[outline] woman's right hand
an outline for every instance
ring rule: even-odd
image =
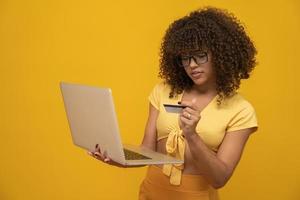
[[[92,152],[88,151],[87,153],[91,156],[101,161],[110,165],[117,166],[117,167],[126,168],[127,166],[121,164],[114,161],[108,157],[106,151],[102,152],[101,151],[100,146],[97,144],[96,143],[95,149],[96,150]]]

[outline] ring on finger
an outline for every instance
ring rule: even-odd
[[[187,117],[189,118],[187,119],[191,119],[191,114],[189,112]]]

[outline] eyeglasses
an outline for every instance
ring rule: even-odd
[[[186,67],[190,66],[191,60],[192,58],[197,65],[203,64],[207,62],[208,62],[208,57],[207,52],[200,52],[202,53],[191,55],[184,55],[178,56],[177,61],[178,65],[182,67]]]

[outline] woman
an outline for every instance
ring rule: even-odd
[[[195,199],[202,200],[213,200],[218,199],[217,189],[223,187],[232,175],[240,159],[244,147],[250,135],[257,130],[257,122],[255,112],[251,104],[237,92],[241,79],[247,79],[256,64],[255,58],[256,50],[251,40],[246,34],[242,25],[234,16],[226,11],[211,7],[207,7],[192,12],[188,15],[173,22],[169,27],[164,37],[161,48],[160,71],[159,75],[165,81],[155,86],[149,97],[149,114],[142,145],[156,151],[184,159],[184,165],[157,165],[149,166],[147,174],[140,188],[139,200],[154,199],[190,200]],[[176,104],[180,102],[185,107],[180,114],[170,113],[164,109],[163,104]],[[98,147],[91,155],[103,161],[113,165],[118,165],[101,153]]]

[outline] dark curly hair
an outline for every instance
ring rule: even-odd
[[[248,79],[252,70],[256,64],[255,56],[257,52],[253,43],[246,33],[241,23],[233,14],[221,9],[210,7],[206,7],[192,12],[188,15],[181,18],[173,22],[168,28],[162,42],[160,52],[160,68],[159,77],[172,87],[169,96],[171,98],[183,92],[183,90],[188,90],[192,88],[193,82],[188,76],[183,68],[179,66],[176,60],[180,54],[187,54],[196,51],[202,51],[207,50],[211,52],[212,58],[212,65],[216,73],[216,78],[217,92],[219,96],[218,103],[220,104],[223,99],[234,94],[240,85],[241,79]]]

